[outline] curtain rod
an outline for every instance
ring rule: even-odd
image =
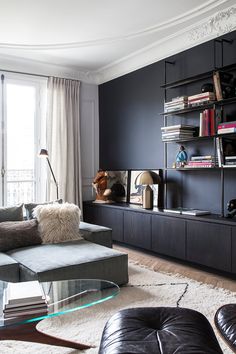
[[[20,74],[28,75],[33,76],[45,78],[54,77],[64,79],[65,79],[67,78],[51,75],[35,74],[26,72],[18,71],[10,70],[0,69],[0,71],[11,73]],[[75,79],[67,79],[69,80],[79,81],[81,80]]]
[[[0,69],[0,71],[11,73],[20,74],[29,75],[34,76],[41,77],[50,78],[48,77],[50,76],[46,75],[41,74],[43,75],[30,73],[20,71],[8,70],[4,69]]]

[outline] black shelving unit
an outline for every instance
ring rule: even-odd
[[[207,140],[212,140],[214,145],[214,152],[215,158],[217,154],[216,147],[216,138],[236,138],[236,133],[229,133],[227,134],[217,134],[210,136],[195,136],[191,138],[181,139],[175,140],[163,141],[164,145],[164,205],[167,209],[167,195],[168,191],[167,178],[167,171],[207,171],[211,170],[214,171],[218,170],[220,172],[221,188],[220,192],[221,208],[221,216],[224,217],[224,171],[230,169],[235,169],[236,166],[228,167],[223,166],[218,168],[218,166],[207,168],[208,167],[180,168],[171,168],[167,166],[167,156],[168,158],[167,145],[173,143],[193,142]],[[167,69],[168,65],[175,65],[175,62],[165,61],[164,76],[164,83],[161,87],[165,89],[164,97],[166,103],[167,93],[168,89],[176,88],[196,82],[203,79],[212,78],[214,70],[227,71],[231,71],[236,70],[236,64],[225,66],[223,66],[223,45],[224,39],[220,41],[221,45],[221,57],[222,65],[220,68],[216,68],[213,70],[180,80],[175,81],[167,83],[166,81],[167,73]],[[211,108],[215,109],[220,108],[223,112],[223,107],[230,104],[236,103],[236,96],[231,98],[223,99],[219,101],[216,101],[194,107],[190,107],[185,109],[180,110],[176,110],[169,112],[163,112],[159,114],[164,117],[164,126],[167,126],[167,121],[168,117],[182,115],[183,116],[191,112],[198,111],[202,111]],[[214,65],[216,61],[215,59],[216,51],[214,45]],[[230,41],[226,41],[227,43]]]

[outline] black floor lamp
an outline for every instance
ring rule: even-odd
[[[53,171],[48,157],[48,151],[45,149],[41,149],[40,153],[39,154],[40,157],[45,157],[48,163],[53,179],[56,186],[56,189],[57,199],[59,199],[58,184],[57,182]]]

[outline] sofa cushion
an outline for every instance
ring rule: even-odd
[[[54,243],[71,240],[80,239],[82,238],[79,233],[80,214],[80,210],[78,206],[74,204],[70,203],[65,203],[63,204],[56,204],[40,205],[35,208],[33,212],[33,216],[37,218],[39,224],[39,228],[40,234],[44,243]]]
[[[38,224],[36,220],[28,220],[26,221],[16,221],[4,222],[0,223],[0,251],[3,252],[16,248],[34,245],[43,243],[38,231]]]
[[[102,279],[112,281],[118,284],[123,284],[128,282],[128,255],[100,245],[83,240],[77,241],[73,241],[54,244],[44,244],[36,246],[16,249],[6,253],[20,263],[20,280],[23,281],[35,280],[46,281],[72,279],[81,279],[85,278]]]
[[[22,204],[18,206],[8,207],[0,207],[0,224],[1,222],[10,221],[22,221],[23,219],[23,204]]]
[[[0,279],[4,281],[13,282],[18,282],[19,280],[19,266],[18,262],[11,257],[4,253],[0,252]]]
[[[124,354],[152,353],[159,354],[223,354],[213,330],[206,317],[200,313],[191,309],[174,307],[145,307],[143,308],[132,308],[119,311],[108,320],[103,332],[99,354],[113,354],[115,353]]]
[[[60,199],[58,200],[49,202],[41,203],[28,203],[24,204],[24,206],[26,213],[26,217],[27,219],[31,219],[35,218],[33,216],[33,212],[34,208],[35,208],[39,205],[45,205],[50,204],[57,203],[61,204],[63,202],[62,199]]]
[[[111,249],[112,245],[112,229],[107,227],[102,226],[88,223],[84,222],[81,221],[79,227],[80,234],[85,240],[99,244],[103,246],[110,247]]]

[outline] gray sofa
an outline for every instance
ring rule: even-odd
[[[7,281],[14,282],[35,280],[44,281],[60,280],[81,278],[103,279],[115,282],[116,284],[121,285],[128,282],[128,255],[112,249],[112,230],[108,228],[81,222],[80,225],[80,232],[83,236],[83,240],[65,242],[54,244],[43,244],[32,246],[17,248],[4,253],[0,251],[0,279]]]

